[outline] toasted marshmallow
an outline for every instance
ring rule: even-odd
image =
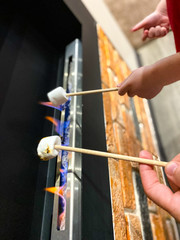
[[[65,91],[62,87],[58,87],[48,93],[47,95],[49,99],[55,107],[56,107],[66,102],[69,99],[66,97],[66,93]]]
[[[57,145],[61,145],[61,140],[59,136],[50,136],[48,137],[42,138],[38,145],[37,150],[37,152],[38,154],[41,159],[46,161],[55,157],[58,155],[59,151],[54,148],[56,144]]]

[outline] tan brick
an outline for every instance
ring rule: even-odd
[[[166,240],[165,234],[163,226],[162,220],[160,216],[155,214],[150,214],[150,219],[152,228],[153,238],[154,239],[162,240]]]
[[[120,59],[118,54],[117,51],[114,51],[113,53],[114,65],[114,69],[113,69],[118,79],[118,81],[119,83],[123,81],[125,79],[121,70],[120,65]]]
[[[119,124],[123,126],[124,130],[125,129],[125,125],[123,120],[122,111],[123,107],[124,109],[124,105],[121,105],[120,102],[120,98],[117,94],[117,99],[118,103],[117,108],[118,108],[117,112],[118,110],[118,115],[116,121],[120,123]]]
[[[123,127],[124,125],[122,113],[122,110],[120,105],[119,102],[119,96],[115,91],[114,94],[110,93],[111,101],[111,113],[113,122],[115,121],[120,123]]]
[[[108,73],[107,68],[105,69],[101,72],[101,76],[102,82],[104,85],[103,89],[104,88],[109,88],[110,87],[109,82],[109,77]]]
[[[122,188],[123,198],[124,207],[127,208],[134,210],[136,207],[135,198],[133,182],[132,175],[132,170],[131,163],[126,161],[120,160],[119,162],[120,168],[120,172]]]
[[[130,240],[141,240],[143,239],[142,234],[141,226],[139,217],[138,217],[134,215],[128,214],[126,215],[127,229],[127,239]]]
[[[122,60],[120,63],[120,65],[121,71],[125,79],[126,78],[131,74],[129,73],[131,73],[126,63]]]
[[[146,129],[146,131],[144,132],[146,140],[148,143],[148,148],[151,153],[155,155],[157,154],[155,148],[152,138],[152,136],[149,123],[146,115],[144,113],[143,115],[143,121],[144,129]]]
[[[157,213],[157,206],[156,205],[151,199],[147,198],[148,207],[150,211],[155,213],[156,211]]]
[[[170,220],[166,220],[166,239],[171,240],[176,240],[174,229],[173,224]]]
[[[138,96],[134,96],[133,100],[134,98],[134,103],[136,111],[136,113],[138,120],[139,123],[142,123],[141,111],[142,111],[140,103],[140,100]]]
[[[129,150],[129,154],[130,156],[139,157],[139,154],[142,149],[142,147],[139,141],[140,140],[134,139],[132,141],[132,150],[130,147],[131,153]],[[139,163],[132,162],[131,165],[133,168],[138,169],[139,169]]]
[[[161,214],[161,216],[163,220],[164,223],[168,218],[170,220],[172,217],[168,212],[163,209],[159,207],[156,207],[159,209],[157,211],[160,216]]]
[[[140,129],[141,129],[142,145],[144,149],[149,151],[150,152],[155,155],[157,155],[154,144],[151,131],[150,128],[149,122],[147,117],[144,104],[143,99],[140,98],[136,96],[134,98],[134,102],[136,110],[136,112],[139,123],[142,123]]]
[[[164,185],[165,181],[165,178],[164,180],[162,169],[158,167],[155,167],[155,169],[157,173],[158,178],[161,184],[162,182]]]
[[[97,29],[98,37],[101,39],[103,39],[105,35],[104,32],[100,26],[100,25],[97,24]]]
[[[127,109],[128,108],[126,108],[122,106],[121,111],[124,124],[125,128],[128,133],[129,137],[135,139],[135,127],[134,123],[132,119],[132,115],[130,113]]]
[[[110,54],[111,54],[109,50],[110,50],[109,47],[109,42],[107,38],[105,36],[104,41],[104,47],[106,59],[106,66],[109,67],[111,66],[111,62],[110,61],[111,57]]]
[[[152,136],[148,118],[143,99],[136,96],[134,98],[134,102],[141,133],[142,145],[137,138],[136,140],[135,127],[131,113],[130,99],[127,95],[120,96],[115,92],[103,94],[104,111],[106,131],[107,150],[110,152],[114,152],[126,155],[135,156],[139,156],[140,149],[145,149],[149,151],[154,155],[157,155]],[[124,239],[142,239],[140,220],[137,215],[127,214],[126,218],[127,224],[127,231],[125,221],[124,208],[128,209],[133,212],[136,208],[133,180],[132,177],[132,167],[138,169],[139,165],[125,161],[117,161],[113,159],[108,159],[109,174],[111,189],[113,220],[115,240]],[[101,72],[102,88],[115,87],[117,83],[122,81],[129,76],[130,72],[129,68],[121,58],[104,33],[101,28],[98,27],[99,45],[99,53],[101,68]],[[171,218],[165,211],[155,205],[152,201],[148,200],[148,208],[151,213],[150,218],[152,226],[154,239],[173,239],[173,230]],[[161,182],[163,182],[162,174],[157,167],[157,172]]]
[[[118,80],[117,82],[117,77],[115,73],[112,68],[107,68],[107,70],[109,77],[109,82],[110,88],[113,88],[117,86]],[[113,91],[112,93],[114,93]]]
[[[173,219],[168,212],[161,208],[157,206],[157,211],[158,215],[162,218],[161,219],[163,226],[166,237],[166,239],[170,240],[169,239],[168,236],[172,236],[171,232],[175,230],[174,229],[170,229],[170,227],[173,227],[172,222]],[[169,226],[168,226],[167,227],[167,223],[169,223]],[[169,229],[167,228],[169,227]]]
[[[140,126],[140,130],[141,136],[142,146],[144,150],[150,151],[148,140],[146,137],[146,129],[144,125],[142,123]]]
[[[126,152],[127,155],[127,152],[125,150],[124,135],[125,131],[123,127],[118,122],[114,122],[113,125],[114,134],[116,147],[117,149],[117,153],[119,154],[123,154],[124,156]]]
[[[129,110],[130,108],[130,102],[129,98],[127,94],[125,94],[124,97],[124,103]]]
[[[113,153],[117,151],[116,148],[114,138],[114,134],[112,118],[111,113],[111,107],[109,103],[110,103],[110,98],[109,94],[105,94],[103,95],[104,109],[105,118],[106,134],[106,138],[107,148],[108,152],[112,152]]]
[[[114,231],[115,235],[115,239],[120,239],[125,240],[127,239],[126,232],[126,225],[124,212],[124,208],[122,199],[121,184],[119,172],[119,165],[117,161],[113,159],[109,159],[108,161],[109,165],[109,171],[110,179],[111,191],[112,205],[113,219]]]
[[[120,123],[122,122],[122,116],[120,110],[119,112],[119,108],[118,101],[116,101],[116,97],[112,97],[113,99],[111,99],[111,114],[113,123],[115,121],[116,121]],[[112,100],[114,99],[114,101]]]
[[[106,54],[104,40],[103,39],[99,39],[98,41],[99,51],[99,55],[101,67],[106,68],[107,68],[106,61]]]
[[[108,45],[110,56],[110,65],[111,69],[112,69],[116,68],[114,66],[115,63],[114,62],[114,49],[112,45],[108,39]]]

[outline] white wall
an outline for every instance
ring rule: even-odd
[[[88,10],[95,20],[102,28],[120,55],[125,61],[131,70],[137,68],[137,63],[136,56],[134,50],[134,49],[124,34],[121,30],[113,16],[106,5],[103,0],[81,0],[82,2]]]

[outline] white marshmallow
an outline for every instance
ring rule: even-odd
[[[57,145],[61,145],[61,140],[59,136],[52,136],[48,137],[42,138],[38,145],[37,150],[37,152],[39,156],[42,160],[48,160],[53,158],[57,156],[59,152],[58,150],[54,149],[54,146]]]
[[[66,97],[66,93],[65,91],[62,87],[58,87],[48,93],[47,95],[49,99],[55,107],[56,107],[66,102],[69,99]]]

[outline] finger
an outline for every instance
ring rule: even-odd
[[[146,40],[148,36],[148,32],[150,32],[148,30],[144,30],[142,38],[142,41],[145,41]]]
[[[164,27],[157,26],[156,28],[155,26],[155,37],[162,37],[166,35],[167,33],[167,29]]]
[[[166,27],[161,27],[161,35],[164,36],[169,32],[169,29],[165,28]]]
[[[169,181],[168,181],[171,188],[173,192],[177,192],[179,189],[180,188],[176,186],[173,182]]]
[[[142,28],[145,28],[148,23],[148,18],[147,17],[145,18],[134,26],[132,29],[133,32],[138,30]]]
[[[127,93],[129,97],[134,97],[135,95],[135,93],[134,93],[129,90]]]
[[[155,36],[155,28],[153,27],[152,26],[149,30],[148,38],[149,37],[150,38],[154,38]]]
[[[174,193],[170,202],[169,206],[166,210],[174,217],[180,222],[180,210],[179,206],[180,198],[180,191],[179,191],[175,193]]]
[[[154,12],[152,13],[146,17],[141,21],[135,25],[132,29],[132,31],[136,31],[143,28],[148,29],[153,26],[156,26],[158,22],[157,21],[157,14],[158,13]]]
[[[121,85],[117,87],[119,87],[118,94],[122,96],[123,95],[128,91],[128,87],[127,80],[125,80],[120,84]]]
[[[122,92],[124,81],[122,82],[117,84],[118,90],[118,94],[121,95],[122,95]]]
[[[122,83],[118,83],[117,86],[118,87],[120,87]]]
[[[155,37],[160,37],[161,35],[161,28],[162,27],[159,26],[155,27],[155,33],[154,31]]]
[[[161,29],[160,36],[162,37],[166,35],[167,33],[167,31],[163,29]]]
[[[122,96],[126,94],[127,92],[127,88],[123,88],[118,90],[118,94]]]
[[[174,191],[176,191],[180,189],[180,154],[178,155],[169,163],[168,164],[165,168],[165,172],[168,178],[169,182],[171,185]]]
[[[172,191],[165,185],[161,184],[158,179],[156,172],[154,171],[152,166],[147,165],[143,164],[140,164],[140,173],[142,182],[144,189],[145,192],[150,199],[151,199],[157,204],[167,210],[170,211],[169,206],[172,199],[173,195]],[[140,157],[145,158],[152,159],[152,155],[146,151],[142,151],[141,153],[140,151]],[[164,197],[165,195],[166,197],[166,198]]]

